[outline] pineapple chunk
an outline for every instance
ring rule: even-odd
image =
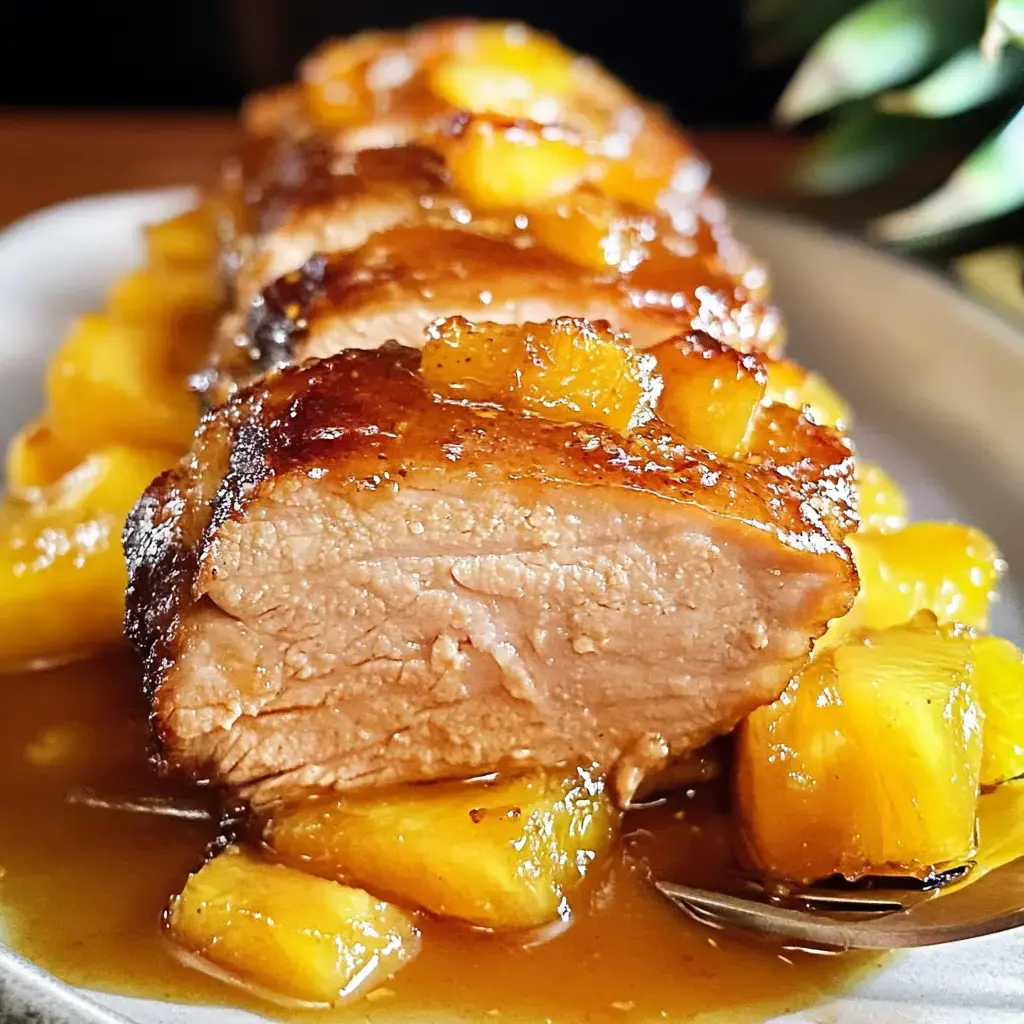
[[[856,468],[856,482],[858,494],[858,510],[862,530],[886,531],[900,529],[908,525],[909,503],[903,492],[889,476],[876,464],[859,461]]]
[[[171,902],[167,924],[173,939],[243,982],[252,983],[273,994],[308,1004],[332,1005],[384,981],[418,953],[419,932],[410,916],[364,891],[328,881],[279,864],[270,864],[237,847],[230,847],[190,877],[182,893]]]
[[[767,366],[768,380],[765,398],[767,402],[777,402],[802,410],[817,424],[834,427],[842,432],[847,432],[852,424],[852,416],[848,406],[822,377],[789,360],[782,359],[771,361]]]
[[[327,877],[354,880],[435,913],[492,928],[527,928],[548,922],[567,912],[566,893],[583,878],[592,861],[610,844],[615,816],[602,784],[582,769],[565,776],[536,774],[508,780],[473,783],[437,783],[384,795],[303,804],[269,821],[264,837],[279,856]]]
[[[586,150],[559,128],[472,119],[444,145],[448,166],[455,188],[474,204],[487,208],[529,209],[573,191],[584,178],[590,159]]]
[[[84,454],[61,439],[57,438],[44,420],[36,420],[23,427],[11,440],[7,449],[6,468],[6,479],[8,488],[15,492],[46,486],[53,483],[75,466]]]
[[[88,450],[123,441],[139,445],[169,447],[184,451],[199,417],[196,401],[169,366],[172,339],[167,332],[117,321],[95,313],[82,316],[48,366],[46,385],[49,407],[49,420],[55,435],[65,444]]]
[[[970,640],[944,632],[927,612],[910,624],[865,634],[815,658],[773,705],[755,710],[741,727],[737,749],[736,779],[740,820],[748,856],[758,869],[772,876],[808,883],[837,873],[852,879],[871,874],[927,875],[933,867],[962,863],[974,854],[975,812],[982,755],[982,717],[971,682]]]
[[[557,120],[565,98],[574,87],[573,55],[556,41],[521,25],[480,26],[471,34],[469,46],[462,52],[453,51],[431,69],[429,80],[432,91],[457,108],[474,113],[487,113],[548,123]]]
[[[485,323],[473,324],[458,316],[430,327],[422,359],[422,372],[430,385],[450,389],[471,400],[500,400],[558,422],[577,421],[602,424],[624,434],[649,418],[661,381],[652,372],[656,362],[613,334],[578,319],[563,317],[547,323],[516,326]]]
[[[658,416],[666,422],[688,443],[729,458],[744,454],[765,391],[766,378],[761,362],[756,356],[743,354],[709,337],[692,335],[664,342],[651,349],[664,380],[664,387],[657,406]]]
[[[628,144],[628,151],[605,155],[596,165],[597,182],[604,193],[619,200],[635,204],[646,209],[664,208],[669,214],[682,208],[692,209],[698,194],[703,190],[708,178],[708,167],[682,139],[670,120],[658,111],[648,107],[643,113],[643,122],[639,132]],[[628,107],[633,102],[627,95],[622,95],[614,104]]]
[[[131,322],[160,321],[173,326],[180,322],[199,321],[198,329],[205,329],[205,339],[208,343],[214,320],[221,301],[220,288],[215,276],[206,268],[174,267],[170,268],[146,268],[126,274],[116,281],[108,296],[107,312],[113,317]]]
[[[991,792],[982,794],[978,802],[978,848],[974,867],[963,884],[969,884],[988,872],[992,871],[1024,855],[1024,779],[1007,782]]]
[[[531,212],[529,222],[533,235],[540,244],[582,265],[600,272],[615,268],[624,273],[629,273],[650,256],[650,245],[656,236],[657,226],[654,215],[625,208],[614,200],[590,188],[585,187]]]
[[[984,635],[972,641],[973,678],[979,701],[984,713],[984,753],[981,771],[981,786],[991,787],[1024,774],[1024,655],[1009,640]]]
[[[126,575],[120,536],[129,510],[153,478],[173,463],[175,456],[171,452],[114,446],[99,451],[53,485],[24,499],[8,498],[0,507],[0,623],[0,663],[8,666],[71,657],[103,645],[121,641]]]
[[[385,33],[366,32],[347,40],[327,42],[302,63],[300,71],[304,101],[309,115],[315,124],[327,130],[365,121],[373,111],[373,97],[365,79],[369,62],[384,52],[389,40]],[[270,112],[276,114],[272,107]]]
[[[906,622],[921,610],[931,610],[942,624],[954,622],[981,629],[987,628],[990,604],[1004,564],[991,540],[978,530],[957,523],[917,523],[889,533],[872,531],[848,537],[862,584],[850,613],[832,623],[819,645],[835,644],[858,628],[883,628]]]
[[[174,218],[145,227],[145,235],[148,258],[152,266],[162,268],[193,267],[202,268],[211,274],[218,254],[218,240],[211,211],[202,205]]]

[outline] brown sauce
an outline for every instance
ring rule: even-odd
[[[195,794],[153,778],[145,759],[148,736],[136,670],[127,655],[114,656],[34,674],[0,677],[0,907],[8,941],[52,973],[75,984],[130,995],[193,1003],[240,1005],[274,1016],[294,1015],[183,963],[161,931],[161,915],[170,895],[179,890],[217,832],[214,822],[96,806],[103,801],[140,804],[158,798],[196,809]],[[547,941],[529,946],[426,920],[422,954],[368,1001],[359,999],[330,1017],[366,1021],[443,1018],[572,1021],[678,1020],[704,1014],[726,1021],[757,1020],[808,1005],[873,963],[864,957],[808,955],[738,938],[695,925],[651,892],[646,863],[660,876],[713,885],[732,861],[732,833],[720,796],[709,789],[660,808],[634,812],[627,818],[620,850],[576,898],[574,923]]]

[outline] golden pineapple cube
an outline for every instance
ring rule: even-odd
[[[709,337],[690,335],[661,343],[651,350],[664,381],[663,389],[658,401],[657,413],[685,442],[728,458],[737,457],[745,452],[766,387],[766,377],[760,360],[755,355],[745,355]]]
[[[885,628],[905,622],[922,610],[932,611],[941,623],[956,623],[981,629],[987,628],[990,605],[1004,564],[992,541],[983,532],[959,523],[914,523],[902,529],[886,533],[871,531],[852,535],[848,539],[860,577],[860,591],[848,615],[833,621],[818,645],[836,643],[858,628]]]
[[[909,515],[909,502],[900,488],[878,465],[858,460],[855,473],[855,478],[858,496],[858,511],[863,531],[873,530],[882,531],[896,530],[907,526]]]
[[[365,121],[373,109],[372,93],[366,82],[366,70],[370,62],[386,50],[387,38],[385,33],[366,32],[346,40],[327,42],[305,60],[300,67],[303,96],[307,112],[314,123],[325,129],[337,128]],[[276,113],[275,107],[281,105],[282,100],[264,99],[272,114]],[[293,116],[289,110],[285,116]]]
[[[500,122],[473,118],[443,145],[453,185],[468,201],[485,208],[508,208],[527,210],[573,191],[584,178],[590,158],[585,148],[559,128]]]
[[[46,486],[55,482],[74,467],[85,453],[56,436],[44,419],[38,419],[25,425],[9,442],[6,459],[6,483],[9,490],[16,492]]]
[[[1024,778],[1007,782],[990,792],[983,793],[978,802],[978,846],[974,867],[961,885],[969,884],[985,874],[1024,856]]]
[[[158,321],[174,323],[200,319],[206,330],[207,343],[221,302],[221,291],[216,276],[207,268],[173,267],[169,268],[145,268],[123,275],[113,285],[107,298],[107,311],[110,316],[132,322]]]
[[[661,381],[653,373],[655,362],[652,356],[643,354],[611,332],[575,318],[563,317],[546,323],[521,325],[473,324],[458,316],[429,328],[421,366],[428,384],[473,400],[499,400],[552,420],[601,424],[624,434],[649,418]]]
[[[843,432],[848,431],[852,424],[852,415],[846,403],[822,377],[790,360],[780,359],[770,361],[765,365],[768,377],[765,401],[784,404],[805,412],[819,425],[831,426]]]
[[[669,118],[654,109],[643,110],[643,124],[638,135],[630,141],[628,151],[605,156],[598,162],[595,178],[603,193],[649,210],[660,207],[679,209],[680,199],[692,206],[694,199],[693,187],[695,182],[707,182],[708,166],[683,140]],[[674,192],[673,187],[677,180],[681,183],[684,195]],[[627,96],[621,96],[618,106],[632,103]]]
[[[208,207],[201,205],[174,218],[144,228],[148,260],[152,266],[162,268],[194,267],[213,274],[219,248],[216,229],[212,212]]]
[[[976,805],[982,757],[982,715],[972,683],[970,640],[944,632],[927,613],[910,624],[866,633],[816,657],[774,704],[755,710],[741,727],[737,745],[736,776],[739,816],[747,855],[756,868],[770,876],[806,883],[837,874],[853,879],[867,875],[925,876],[935,867],[964,863],[974,854]]]
[[[482,782],[429,784],[387,794],[303,803],[269,821],[264,838],[280,857],[321,875],[359,883],[440,915],[496,929],[530,928],[568,913],[567,895],[610,843],[616,818],[602,782],[581,769],[572,774],[539,774]]]
[[[464,49],[451,51],[430,70],[429,83],[433,92],[457,108],[473,113],[487,113],[548,123],[559,120],[564,98],[574,90],[573,55],[552,38],[517,24],[481,26],[473,31]]]
[[[1011,779],[1024,775],[1024,655],[1009,640],[991,636],[983,636],[972,640],[973,681],[984,716],[984,752],[981,771],[981,784],[985,787],[992,787]]]
[[[0,507],[0,623],[0,664],[11,666],[69,658],[121,640],[126,572],[120,539],[127,514],[148,484],[174,462],[175,455],[167,451],[113,446],[98,451],[56,483],[25,498],[8,497]]]
[[[541,245],[599,273],[614,268],[623,273],[631,272],[648,257],[651,243],[656,236],[656,223],[653,214],[627,209],[616,201],[587,186],[531,211],[529,222],[533,236]]]
[[[89,314],[80,319],[49,363],[46,379],[49,424],[55,435],[66,444],[89,450],[126,440],[133,444],[186,449],[199,417],[198,403],[185,385],[184,375],[176,375],[169,366],[171,344],[165,333],[139,324],[128,324],[103,315]]]
[[[272,994],[302,1003],[333,1006],[358,993],[362,994],[386,980],[419,952],[419,932],[411,916],[362,890],[345,886],[281,865],[266,862],[236,846],[228,848],[191,876],[181,894],[172,901],[167,918],[170,934],[177,942],[243,982],[253,984]]]

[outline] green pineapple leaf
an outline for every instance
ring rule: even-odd
[[[1024,107],[1006,125],[971,154],[939,189],[917,204],[879,219],[871,226],[875,236],[888,241],[909,241],[938,235],[1009,212],[1024,203]]]
[[[986,57],[976,44],[972,44],[962,49],[930,74],[908,88],[884,93],[876,99],[879,109],[890,114],[931,118],[947,118],[966,112],[992,100],[1024,82],[1024,53],[1015,49],[1004,49],[994,58]]]
[[[995,0],[991,3],[988,21],[982,40],[982,50],[987,56],[992,57],[1012,41],[1020,45],[1024,45],[1024,0]]]
[[[965,0],[870,0],[844,16],[824,33],[808,54],[778,102],[774,116],[782,123],[795,123],[851,100],[870,96],[919,75],[954,54],[966,38],[979,37],[985,20],[982,8]]]
[[[845,107],[839,112],[833,125],[814,139],[801,156],[793,171],[796,184],[803,192],[820,195],[839,194],[868,186],[884,179],[917,159],[946,134],[940,120],[895,117],[879,112],[867,101]]]

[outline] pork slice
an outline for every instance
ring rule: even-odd
[[[150,487],[129,519],[124,540],[129,568],[126,631],[142,659],[165,766],[230,788],[258,803],[290,798],[306,788],[346,790],[569,762],[595,762],[615,777],[624,800],[646,773],[730,730],[747,712],[777,697],[830,620],[848,610],[857,582],[847,550],[802,484],[774,470],[728,461],[666,441],[657,422],[626,439],[601,427],[553,422],[493,405],[446,400],[428,390],[418,371],[419,353],[390,343],[377,350],[353,350],[271,376],[206,416],[189,457]]]
[[[453,315],[500,323],[543,322],[563,315],[608,322],[640,347],[647,348],[695,322],[704,329],[702,307],[677,310],[647,307],[634,299],[624,278],[613,272],[603,276],[515,236],[496,237],[435,225],[395,229],[380,233],[352,254],[314,256],[300,269],[276,281],[254,300],[243,327],[238,317],[227,320],[213,352],[209,376],[210,388],[221,396],[271,370],[355,348],[375,348],[391,339],[409,347],[422,347],[427,325]]]

